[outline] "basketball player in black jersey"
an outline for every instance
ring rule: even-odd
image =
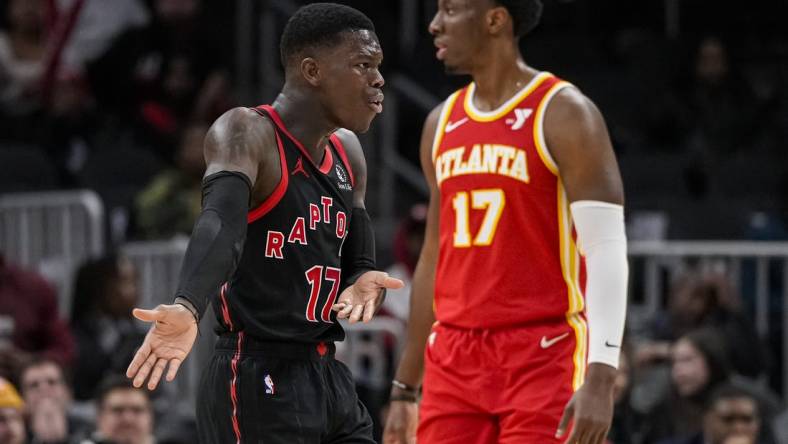
[[[272,106],[233,109],[216,120],[204,142],[207,168],[203,186],[203,209],[190,239],[174,304],[133,312],[138,319],[154,323],[126,373],[137,385],[155,389],[167,366],[166,380],[172,380],[193,345],[200,317],[211,302],[219,323],[215,355],[203,374],[198,401],[198,431],[202,443],[372,443],[372,421],[356,395],[352,378],[347,368],[333,358],[335,342],[345,338],[337,319],[369,321],[381,303],[386,288],[400,288],[403,283],[375,270],[373,233],[363,204],[367,172],[363,153],[355,132],[365,132],[382,106],[381,50],[370,19],[350,7],[320,2],[301,8],[287,23],[280,45],[287,82]]]

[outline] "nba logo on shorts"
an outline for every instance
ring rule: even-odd
[[[266,385],[265,392],[267,394],[274,394],[275,392],[274,383],[270,375],[271,374],[267,374],[264,379],[265,387]]]

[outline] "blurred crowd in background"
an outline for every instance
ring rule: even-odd
[[[212,121],[232,106],[254,106],[272,97],[242,97],[234,87],[236,45],[234,23],[239,2],[199,0],[0,0],[0,193],[85,188],[98,192],[106,207],[108,244],[118,246],[127,240],[187,237],[200,210],[200,184],[203,171],[202,140]],[[527,62],[573,81],[599,105],[608,122],[625,181],[630,239],[785,239],[788,177],[781,150],[788,134],[788,36],[780,21],[788,11],[773,2],[731,5],[714,2],[545,0],[544,24],[522,42]],[[129,314],[138,301],[137,270],[124,256],[113,254],[85,262],[75,273],[70,314],[58,312],[56,290],[37,272],[0,259],[0,443],[195,443],[193,417],[161,409],[154,394],[134,388],[121,376],[146,331]],[[745,285],[740,295],[723,271],[691,266],[668,290],[665,311],[630,326],[616,390],[616,415],[609,439],[611,444],[788,444],[788,417],[781,397],[780,341],[759,337],[752,319],[752,296]],[[442,98],[467,79],[446,77],[435,60],[426,24],[435,9],[435,0],[415,1],[420,30],[415,51],[404,56],[398,49],[399,1],[342,1],[367,13],[375,21],[386,56],[382,72],[405,74]],[[382,263],[392,275],[409,282],[422,241],[426,211],[419,191],[397,186],[397,221],[380,221],[397,227],[393,236],[378,241]],[[398,123],[400,156],[417,166],[418,136],[426,111],[403,102]],[[404,323],[408,314],[407,288],[389,296],[382,315]],[[366,395],[370,410],[379,418],[385,410],[385,391]],[[677,8],[682,17],[672,25],[669,4]],[[383,165],[371,164],[370,175]]]

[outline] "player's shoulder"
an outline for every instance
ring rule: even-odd
[[[432,126],[437,126],[441,115],[447,106],[453,108],[459,96],[465,91],[467,91],[471,84],[469,83],[454,91],[441,101],[429,112],[425,121],[425,128]],[[452,112],[450,108],[447,112]]]
[[[339,139],[343,146],[346,152],[353,151],[358,151],[362,150],[360,141],[357,135],[353,131],[343,128],[339,128],[333,134]]]
[[[335,131],[334,135],[338,138],[341,143],[347,157],[355,174],[356,174],[361,170],[365,170],[366,163],[361,143],[357,135],[352,131],[344,128],[340,128]]]
[[[600,118],[601,114],[595,103],[578,88],[571,84],[567,83],[566,86],[560,89],[551,100],[549,105],[545,113],[546,122],[553,122],[559,125],[568,122],[591,122]]]
[[[452,100],[455,95],[462,90],[458,90],[453,93],[434,107],[430,111],[427,116],[424,123],[424,132],[426,133],[433,134],[437,131],[437,127],[442,113],[444,109]]]
[[[212,126],[212,130],[223,131],[239,131],[274,132],[274,124],[268,117],[252,108],[244,107],[234,107],[225,112],[216,120]]]

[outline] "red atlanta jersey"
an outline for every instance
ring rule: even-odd
[[[441,323],[462,328],[501,328],[535,322],[567,320],[577,332],[584,329],[583,312],[584,264],[577,250],[567,198],[558,174],[558,169],[546,146],[543,129],[544,113],[550,101],[558,91],[571,85],[543,71],[512,98],[495,111],[482,112],[473,105],[474,83],[454,93],[444,103],[433,144],[433,161],[440,194],[439,256],[436,273],[435,298],[436,319]]]

